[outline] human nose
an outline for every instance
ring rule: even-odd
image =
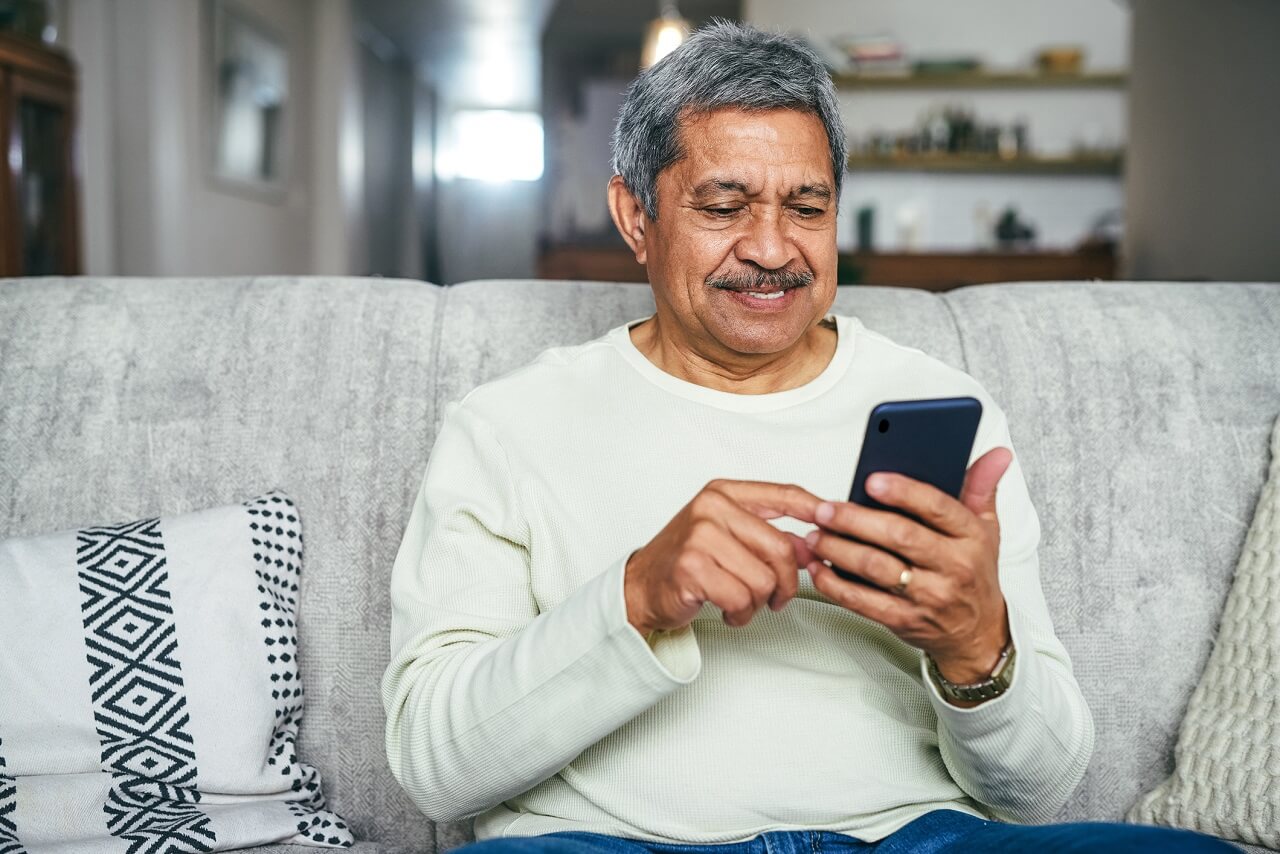
[[[786,234],[781,216],[776,212],[767,210],[750,218],[747,230],[738,241],[735,247],[735,254],[739,261],[751,262],[765,269],[782,269],[798,257],[798,252]]]

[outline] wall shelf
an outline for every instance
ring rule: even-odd
[[[923,154],[919,155],[853,155],[848,158],[848,170],[856,172],[882,171],[893,172],[937,172],[983,174],[1103,175],[1121,175],[1123,168],[1123,155],[1076,155],[1065,157],[1042,157],[1028,156],[1006,159],[995,155],[973,154]]]
[[[1115,280],[1117,261],[1113,247],[1104,246],[1093,249],[1053,250],[938,252],[868,252],[840,253],[838,257],[839,281],[843,283],[911,287],[940,291],[976,284],[1007,282]]]
[[[843,74],[832,75],[837,88],[844,90],[886,90],[965,89],[1123,89],[1127,84],[1128,75],[1124,72],[1052,73],[1026,72],[965,72],[950,74],[913,74],[891,75]]]
[[[938,291],[978,283],[1021,281],[1067,281],[1115,278],[1117,261],[1113,246],[1102,246],[1097,248],[969,251],[894,252],[841,252],[838,256],[837,276],[840,283],[912,287]],[[543,246],[539,261],[539,278],[544,279],[647,283],[647,267],[636,262],[634,254],[624,245],[561,245]]]

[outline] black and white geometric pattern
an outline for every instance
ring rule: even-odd
[[[324,799],[316,769],[298,762],[297,739],[303,711],[304,700],[297,659],[297,632],[294,618],[297,613],[303,540],[299,518],[294,502],[283,493],[271,492],[243,503],[249,515],[255,563],[267,661],[272,667],[272,696],[276,702],[276,720],[267,763],[285,777],[293,776],[290,786],[299,797],[288,804],[291,813],[298,818],[297,829],[309,842],[344,847],[354,844],[353,836],[344,821],[337,815],[324,809]]]
[[[18,839],[16,825],[14,819],[14,813],[16,809],[16,789],[15,778],[6,774],[6,765],[3,753],[3,740],[0,738],[0,854],[26,854]]]
[[[208,852],[216,839],[208,818],[194,804],[200,799],[196,789],[170,786],[164,783],[133,776],[113,774],[113,783],[104,808],[108,818],[108,826],[113,835],[129,842],[128,852],[162,852],[166,854],[182,852]]]
[[[127,851],[173,854],[211,851],[216,840],[208,818],[198,807],[197,770],[192,738],[187,730],[188,718],[168,583],[165,554],[157,517],[109,526],[88,527],[77,532],[77,563],[95,724],[100,741],[102,768],[112,773],[112,785],[105,808],[109,833],[129,843]]]
[[[326,808],[319,770],[303,761],[297,749],[304,701],[297,647],[303,524],[295,504],[280,490],[249,500],[177,515],[79,528],[0,541],[0,806],[0,854],[31,854],[34,850],[87,854],[190,854],[239,849],[269,842],[344,848],[355,844],[348,823]]]

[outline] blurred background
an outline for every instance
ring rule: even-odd
[[[1041,279],[1280,280],[1280,166],[1273,152],[1280,141],[1280,1],[1257,0],[637,0],[0,0],[0,275],[124,275],[343,274],[411,277],[444,284],[483,278],[561,278],[645,281],[608,218],[609,138],[624,88],[639,71],[713,16],[803,36],[823,58],[838,86],[851,148],[839,220],[840,282],[945,289],[971,283]]]

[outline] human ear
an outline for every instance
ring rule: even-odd
[[[640,201],[626,186],[621,176],[615,174],[609,181],[607,193],[610,213],[615,226],[634,253],[637,263],[646,264],[647,252],[645,240],[646,214]]]

